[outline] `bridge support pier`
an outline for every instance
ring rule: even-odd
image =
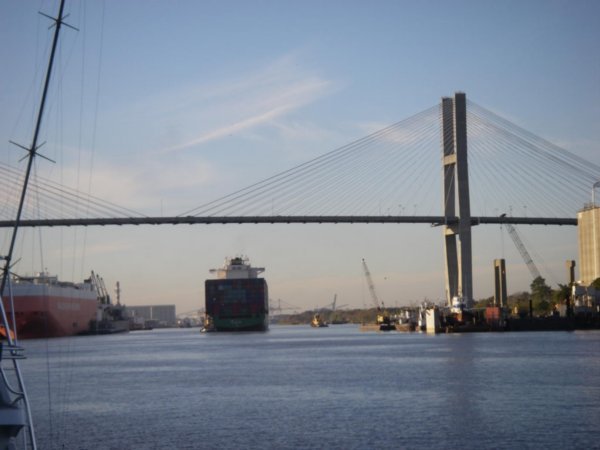
[[[506,276],[505,259],[494,259],[494,282],[495,280],[494,306],[501,307],[507,307],[507,295]]]
[[[444,217],[458,217],[458,224],[444,225],[444,241],[446,272],[446,293],[448,305],[452,306],[453,299],[457,298],[469,308],[473,302],[472,263],[471,227],[467,148],[467,138],[466,97],[464,93],[456,93],[454,98],[442,98],[442,139],[444,183]]]

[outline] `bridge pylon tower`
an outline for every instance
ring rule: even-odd
[[[473,302],[472,261],[471,222],[468,170],[467,144],[466,94],[458,92],[452,97],[442,97],[442,140],[443,162],[444,192],[444,215],[446,219],[456,217],[459,221],[450,223],[447,219],[443,228],[444,236],[446,279],[446,293],[448,305],[452,306],[453,298],[459,298],[468,308]]]

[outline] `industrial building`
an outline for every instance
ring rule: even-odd
[[[150,322],[155,326],[167,327],[176,326],[177,322],[176,315],[176,305],[145,305],[143,306],[128,306],[128,310],[134,318],[143,318],[147,324]]]
[[[583,207],[585,208],[577,213],[578,225],[579,259],[580,271],[579,284],[588,286],[595,280],[600,277],[600,208],[593,203]]]

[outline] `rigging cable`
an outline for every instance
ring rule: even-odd
[[[414,145],[408,156],[398,151],[398,137],[418,142],[424,133],[432,130],[431,120],[424,122],[420,116],[429,115],[438,110],[436,105],[424,112],[353,142],[312,160],[182,214],[210,215],[274,213],[275,199],[286,202],[276,208],[278,213],[292,209],[295,214],[321,214],[325,210],[327,215],[341,214],[348,211],[355,214],[360,195],[365,204],[373,205],[376,198],[381,198],[382,192],[389,196],[390,191],[405,191],[412,186],[410,182],[398,185],[398,180],[409,179],[408,175],[413,174],[412,187],[418,192],[414,168],[421,167],[421,171],[427,171],[427,165],[416,166],[416,162],[420,160],[417,150],[421,147]],[[375,191],[366,192],[363,185],[367,181],[378,187]],[[416,124],[419,128],[407,127]],[[409,147],[405,142],[401,148]],[[405,170],[399,175],[398,169]],[[386,208],[391,206],[388,200]],[[411,203],[408,199],[404,203]],[[341,199],[334,196],[340,195]]]
[[[98,121],[99,106],[101,82],[101,74],[103,59],[104,38],[105,24],[105,2],[101,2],[102,10],[100,18],[100,35],[99,48],[98,65],[96,77],[96,85],[92,131],[89,172],[89,177],[87,193],[88,200],[87,204],[89,209],[92,187],[92,176],[94,171],[94,167]],[[87,242],[87,227],[85,227],[84,232],[81,273],[83,274],[83,266],[86,258]],[[84,9],[84,19],[87,17],[85,7]]]

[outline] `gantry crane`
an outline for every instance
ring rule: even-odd
[[[389,313],[385,309],[384,303],[379,298],[377,295],[374,284],[372,280],[371,275],[365,260],[363,258],[362,263],[365,275],[370,293],[372,301],[376,308],[377,312],[376,323],[383,327],[392,327],[391,319]]]

